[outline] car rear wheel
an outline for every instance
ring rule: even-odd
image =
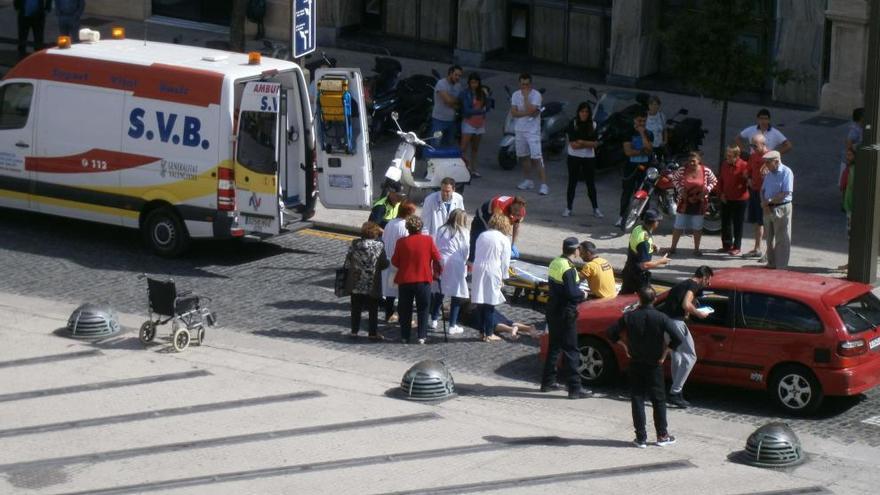
[[[582,379],[583,383],[591,385],[598,385],[605,384],[611,381],[618,372],[618,367],[615,356],[607,344],[593,337],[582,337],[578,346],[581,357],[581,362],[578,368],[578,372]]]
[[[821,404],[824,398],[823,392],[820,384],[813,373],[806,367],[798,365],[787,365],[780,368],[773,373],[770,385],[770,392],[777,405],[783,410],[794,415],[806,415],[815,411]]]

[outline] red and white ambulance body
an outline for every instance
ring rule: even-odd
[[[76,44],[37,52],[13,67],[0,83],[0,206],[22,209],[142,229],[150,248],[163,256],[181,253],[190,238],[264,237],[278,234],[286,224],[301,218],[290,210],[310,214],[317,194],[326,207],[369,208],[372,194],[371,164],[360,73],[355,69],[325,69],[316,74],[343,89],[351,110],[340,122],[316,123],[310,108],[304,72],[295,63],[267,58],[252,60],[248,55],[188,46],[120,39]],[[322,142],[332,137],[340,128],[344,146]]]

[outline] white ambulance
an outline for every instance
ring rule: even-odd
[[[317,196],[328,208],[369,208],[372,196],[371,162],[361,78],[358,69],[323,69],[316,72],[322,110],[315,119],[311,112],[304,70],[292,62],[189,46],[122,39],[111,39],[73,44],[61,38],[58,47],[35,53],[12,68],[0,82],[0,207],[9,207],[142,229],[146,242],[158,255],[173,256],[184,250],[191,238],[269,237],[311,216]]]

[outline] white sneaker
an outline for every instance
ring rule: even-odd
[[[539,194],[542,195],[548,195],[549,193],[549,189],[547,185],[542,183],[539,189]]]
[[[562,214],[563,217],[570,217],[572,212],[571,209],[565,208]]]
[[[456,326],[451,326],[447,332],[451,335],[463,334],[464,332],[464,328],[458,325],[454,325]]]
[[[624,223],[624,221],[623,217],[621,217],[615,222],[614,226],[617,227],[622,227]]]
[[[597,208],[595,210],[594,208],[593,214],[595,218],[604,218],[604,214]]]
[[[426,344],[426,339],[424,339],[420,338],[419,340],[418,338],[418,342],[421,346],[422,345]]]
[[[529,190],[534,188],[534,184],[532,180],[526,179],[524,179],[517,187],[517,189],[522,190]]]
[[[430,321],[429,326],[432,329],[436,329],[438,326],[438,320],[435,319]]]

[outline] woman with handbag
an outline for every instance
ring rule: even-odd
[[[368,310],[369,320],[368,334],[370,339],[383,340],[382,336],[377,332],[379,303],[381,295],[381,273],[389,264],[384,248],[384,244],[379,239],[383,231],[377,224],[368,221],[363,224],[361,231],[361,237],[351,242],[343,267],[347,270],[347,286],[351,294],[351,335],[357,336],[360,328],[361,314],[364,309]]]

